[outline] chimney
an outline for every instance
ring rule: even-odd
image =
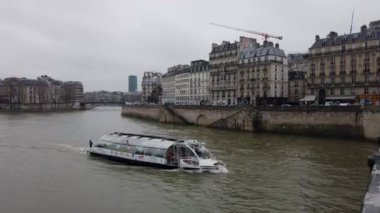
[[[361,28],[361,33],[363,33],[367,31],[367,26],[366,25],[362,25]]]
[[[275,46],[275,48],[279,49],[279,43],[276,43]]]
[[[316,34],[315,39],[316,42],[320,40],[320,36],[318,34],[317,36]]]
[[[332,31],[331,31],[328,36],[330,39],[333,39],[337,37],[338,35],[336,32]]]

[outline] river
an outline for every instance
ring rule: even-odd
[[[366,164],[366,157],[376,149],[376,145],[370,142],[264,134],[179,125],[174,125],[136,119],[121,116],[121,109],[117,107],[101,107],[86,111],[45,113],[0,113],[0,212],[47,212],[145,212],[359,212],[369,177],[369,170]],[[121,164],[87,155],[86,148],[91,137],[94,141],[104,134],[115,131],[153,134],[196,139],[206,142],[208,148],[219,159],[228,164],[228,173],[214,174],[163,170]]]

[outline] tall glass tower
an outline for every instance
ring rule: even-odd
[[[137,76],[133,75],[129,75],[129,79],[128,84],[129,88],[129,92],[136,92],[137,90]]]

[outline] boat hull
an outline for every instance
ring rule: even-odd
[[[88,152],[91,156],[95,156],[105,158],[112,161],[120,162],[125,163],[131,165],[144,166],[148,167],[152,167],[162,169],[178,169],[178,166],[164,164],[160,164],[151,162],[142,161],[131,159],[115,156],[111,155],[103,154],[95,152],[88,151]]]

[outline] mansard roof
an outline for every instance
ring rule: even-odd
[[[241,51],[240,58],[241,59],[251,58],[263,56],[273,56],[286,57],[284,50],[271,46],[259,46],[261,47],[248,48]]]
[[[327,38],[320,39],[316,39],[315,43],[312,45],[310,49],[317,48],[332,46],[348,44],[359,42],[374,40],[380,40],[380,30],[376,29],[365,29],[361,31],[361,32],[338,36],[335,32],[331,32],[327,37]]]

